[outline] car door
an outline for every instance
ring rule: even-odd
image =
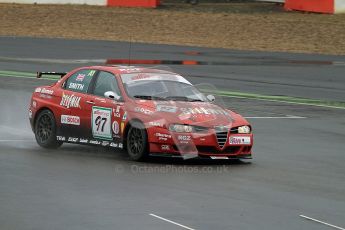
[[[97,75],[97,70],[91,69],[83,69],[76,72],[69,77],[64,83],[62,87],[64,88],[61,98],[60,106],[65,107],[66,114],[61,114],[61,129],[64,136],[68,138],[67,140],[71,142],[78,142],[78,138],[84,138],[88,137],[90,132],[91,126],[89,120],[91,110],[89,109],[90,97],[88,94],[95,76]]]
[[[95,80],[95,82],[91,91],[92,97],[89,105],[91,112],[90,121],[92,134],[91,138],[99,140],[103,140],[102,145],[106,146],[106,145],[110,144],[117,145],[112,147],[122,147],[121,128],[120,128],[122,120],[125,116],[124,105],[121,93],[119,89],[117,80],[115,75],[109,72],[103,71],[99,71]]]

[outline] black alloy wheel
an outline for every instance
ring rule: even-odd
[[[131,124],[131,126],[129,129],[127,137],[127,149],[129,156],[132,160],[139,161],[140,161],[144,160],[147,156],[147,134],[143,124],[142,124],[138,122],[133,123],[135,124]]]
[[[35,123],[35,137],[37,142],[41,147],[48,148],[56,148],[61,147],[62,143],[61,141],[57,141],[56,136],[56,124],[54,116],[52,112],[48,110],[43,110],[43,111],[39,113]]]

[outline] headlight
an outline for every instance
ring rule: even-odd
[[[249,126],[242,126],[238,127],[238,133],[243,134],[247,134],[251,132],[251,130]]]
[[[169,131],[178,132],[184,132],[189,133],[193,132],[193,127],[189,125],[175,124],[173,124],[169,126]]]

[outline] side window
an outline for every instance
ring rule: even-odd
[[[117,82],[116,77],[112,74],[108,72],[100,71],[100,72],[96,81],[94,90],[93,94],[99,96],[104,97],[104,93],[110,91],[114,92],[119,96],[121,96],[119,88]]]
[[[96,70],[92,70],[86,69],[88,70],[82,70],[78,71],[69,77],[65,83],[65,89],[73,91],[82,93],[86,93],[88,90],[88,88],[92,79],[92,78],[96,72]]]

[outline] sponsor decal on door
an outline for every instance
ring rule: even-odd
[[[92,126],[92,131],[93,137],[103,139],[111,140],[112,138],[112,126],[111,119],[112,109],[110,108],[99,107],[93,106],[92,109],[92,120],[91,118]]]
[[[114,134],[118,134],[119,132],[119,123],[116,121],[115,120],[112,124],[112,129],[114,133]]]
[[[61,115],[61,123],[64,124],[76,125],[80,125],[80,117],[76,116],[65,115]]]
[[[70,95],[71,94],[64,94],[63,92],[62,97],[60,104],[62,106],[63,106],[67,108],[80,108],[80,103],[81,97],[75,96],[74,94]]]

